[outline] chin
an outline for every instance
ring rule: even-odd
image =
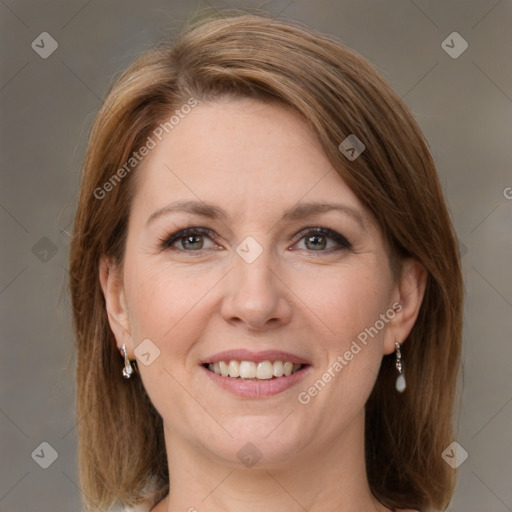
[[[267,469],[287,463],[300,450],[301,446],[308,443],[304,429],[292,424],[285,419],[287,414],[263,417],[259,416],[255,417],[246,416],[222,423],[225,428],[232,436],[231,438],[227,433],[217,438],[212,446],[212,436],[206,439],[206,448],[218,458],[223,460],[227,465],[234,466],[239,469],[243,467],[259,469]]]

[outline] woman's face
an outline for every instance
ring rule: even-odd
[[[270,467],[300,455],[313,456],[341,442],[340,433],[363,420],[365,403],[376,379],[383,354],[393,352],[395,339],[402,342],[414,322],[399,284],[393,281],[384,240],[373,218],[330,165],[319,144],[302,119],[288,109],[248,100],[221,100],[196,106],[152,149],[137,171],[136,193],[131,208],[123,272],[105,288],[110,319],[119,347],[126,342],[131,359],[137,356],[140,375],[150,399],[163,418],[168,446],[178,442],[226,464],[250,466],[249,459]],[[242,371],[246,379],[215,374],[227,370],[232,376]],[[273,376],[289,372],[289,363],[295,364],[292,376]]]

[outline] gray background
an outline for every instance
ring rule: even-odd
[[[2,167],[0,193],[0,309],[1,335],[0,370],[0,511],[81,511],[76,465],[74,402],[74,357],[67,287],[69,235],[74,211],[80,171],[90,126],[114,74],[125,68],[137,53],[175,31],[197,7],[260,7],[336,35],[376,65],[409,105],[431,144],[461,244],[466,291],[464,342],[464,385],[458,441],[470,456],[459,468],[459,482],[449,511],[512,512],[512,421],[512,342],[512,286],[511,273],[512,235],[512,181],[510,147],[512,140],[512,3],[508,1],[383,1],[379,0],[238,2],[132,1],[109,0],[37,1],[0,0],[2,69],[0,85]],[[453,60],[440,45],[455,30],[469,43],[468,50]],[[45,60],[30,47],[41,32],[48,32],[58,43],[58,49]],[[35,463],[50,462],[50,450],[38,446],[47,441],[59,455],[47,470]]]

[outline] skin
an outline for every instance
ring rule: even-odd
[[[330,165],[319,144],[303,120],[288,109],[247,99],[229,99],[196,106],[146,157],[137,171],[137,189],[131,208],[124,266],[116,269],[105,257],[101,260],[100,275],[111,326],[119,349],[125,343],[131,360],[138,344],[149,338],[161,352],[151,365],[138,364],[139,374],[151,400],[163,418],[171,488],[170,495],[152,510],[156,512],[196,510],[205,511],[383,511],[388,509],[376,501],[369,490],[364,463],[364,406],[374,384],[382,357],[394,351],[394,343],[405,340],[416,319],[424,292],[425,270],[416,260],[405,260],[400,280],[394,282],[383,238],[373,218]],[[215,384],[198,364],[207,356],[237,347],[256,351],[274,349],[294,353],[311,361],[311,368],[298,384],[275,396],[250,399],[239,398]],[[371,326],[398,301],[402,307],[352,360],[306,405],[299,403],[297,393],[308,390],[366,328]],[[183,199],[209,202],[227,211],[227,221],[181,212],[163,214],[146,223],[152,213],[174,201]],[[297,220],[283,220],[283,214],[295,205],[318,201],[342,204],[357,211],[363,222],[344,212],[332,211]],[[216,240],[197,233],[189,245],[180,238],[167,250],[160,249],[160,240],[186,227],[209,227],[217,236]],[[264,250],[250,265],[236,253],[236,247],[250,235]],[[320,233],[317,248],[305,228],[326,227],[344,236],[352,246],[347,249]],[[250,441],[263,456],[252,468],[245,467],[236,453]]]

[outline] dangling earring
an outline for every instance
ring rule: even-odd
[[[129,358],[127,353],[126,346],[127,345],[123,344],[121,351],[124,358],[124,367],[122,372],[123,376],[127,379],[131,378],[134,372],[134,368],[132,366]]]
[[[396,354],[396,362],[395,366],[399,373],[399,375],[397,378],[395,386],[398,392],[402,393],[406,388],[406,384],[405,377],[403,373],[402,361],[401,356],[400,346],[398,342],[395,342]]]

